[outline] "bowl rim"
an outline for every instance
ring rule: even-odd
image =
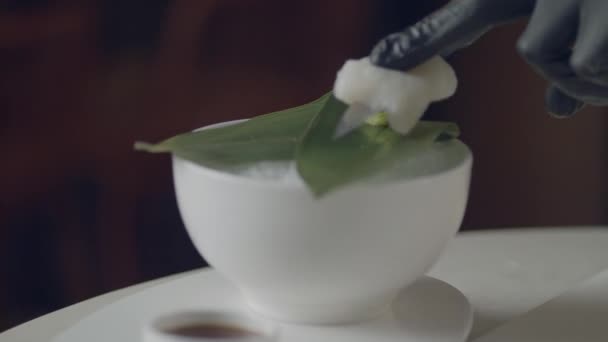
[[[218,181],[244,186],[259,186],[267,188],[289,190],[296,190],[300,191],[307,188],[304,182],[276,182],[271,179],[248,177],[202,165],[188,160],[172,154],[172,164],[181,163],[193,172],[212,179]],[[463,156],[451,166],[432,173],[408,177],[401,180],[390,181],[386,183],[391,185],[412,183],[417,182],[431,181],[455,172],[472,164],[473,159],[473,155],[469,146],[460,140],[457,141],[464,147]],[[193,132],[213,128],[217,128],[249,120],[247,119],[236,119],[207,125],[193,130]],[[364,186],[369,184],[359,183]],[[377,184],[371,187],[377,187]]]

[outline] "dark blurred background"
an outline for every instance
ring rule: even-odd
[[[169,158],[133,152],[132,143],[139,139],[151,141],[219,121],[248,117],[310,101],[331,88],[335,72],[347,58],[364,56],[377,38],[410,24],[444,1],[372,0],[299,1],[267,0],[0,0],[0,301],[0,331],[40,315],[117,288],[205,265],[186,235],[174,200]],[[608,224],[607,134],[608,128],[606,110],[589,108],[571,120],[552,120],[542,107],[545,82],[531,71],[518,57],[513,47],[524,22],[496,30],[451,59],[461,81],[457,96],[430,109],[429,117],[457,121],[476,156],[470,203],[463,230],[519,226]]]

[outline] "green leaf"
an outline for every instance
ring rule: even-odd
[[[404,165],[403,161],[433,154],[432,149],[458,136],[458,127],[451,123],[422,121],[405,137],[388,128],[385,113],[378,113],[363,126],[338,140],[334,140],[334,131],[347,106],[333,97],[330,93],[308,104],[260,116],[234,124],[181,134],[156,144],[137,142],[134,149],[155,153],[170,153],[198,164],[226,171],[264,161],[284,161],[295,160],[299,173],[313,194],[321,196],[347,185],[362,181],[370,181],[387,170],[393,170],[408,175],[423,174],[429,170],[417,166],[393,167],[397,164]]]
[[[134,149],[154,153],[172,153],[184,159],[203,165],[215,168],[228,169],[260,161],[283,160],[290,160],[294,158],[296,146],[314,118],[329,98],[331,94],[327,94],[313,102],[297,107],[255,117],[249,120],[227,126],[212,128],[181,134],[163,141],[157,144],[151,144],[143,142],[136,142]]]
[[[367,124],[339,139],[335,140],[334,135],[335,128],[347,106],[332,96],[326,102],[324,107],[314,120],[296,151],[297,168],[300,175],[314,194],[319,197],[344,186],[370,178],[382,171],[393,166],[397,162],[401,163],[408,158],[414,158],[428,147],[445,140],[457,137],[459,133],[458,127],[454,123],[422,121],[417,124],[412,131],[405,136],[401,135],[384,125],[373,125]]]

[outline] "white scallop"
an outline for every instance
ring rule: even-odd
[[[348,60],[338,72],[334,87],[334,95],[342,101],[350,105],[360,105],[369,107],[374,111],[387,111],[390,127],[402,134],[406,134],[414,127],[426,110],[431,102],[443,100],[453,95],[457,87],[457,80],[454,70],[441,57],[437,56],[406,72],[398,71],[379,67],[371,64],[368,58],[356,60]]]

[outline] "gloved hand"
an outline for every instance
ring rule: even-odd
[[[392,34],[381,40],[374,48],[370,56],[372,63],[389,69],[406,70],[413,67],[435,55],[445,56],[471,43],[492,28],[517,18],[531,16],[527,27],[517,44],[518,50],[525,60],[550,82],[545,99],[549,112],[562,117],[569,116],[581,109],[584,103],[601,106],[608,105],[608,0],[452,0],[445,6],[404,31]]]

